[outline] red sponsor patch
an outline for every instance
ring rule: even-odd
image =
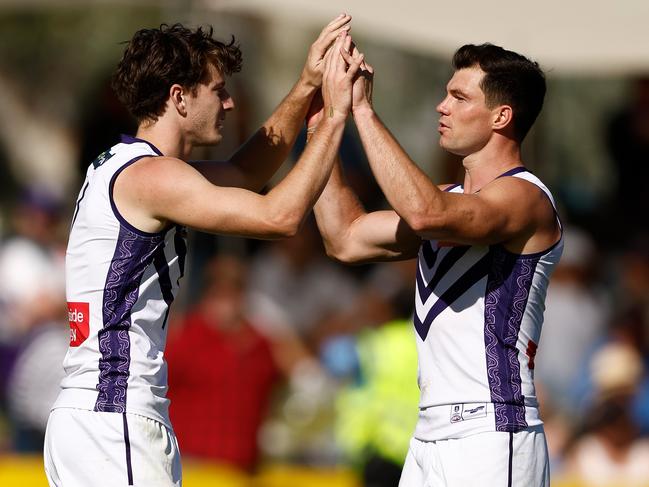
[[[80,345],[88,338],[89,332],[89,303],[77,302],[68,302],[68,315],[70,327],[70,347],[76,347]]]
[[[528,368],[531,370],[535,369],[535,365],[534,361],[538,346],[536,343],[529,339],[528,344],[526,351],[526,355],[528,356]]]

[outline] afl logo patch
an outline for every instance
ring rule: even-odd
[[[450,421],[451,423],[455,423],[461,421],[462,421],[461,409],[462,405],[458,404],[452,406],[451,411],[451,416]]]

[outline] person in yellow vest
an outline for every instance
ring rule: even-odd
[[[335,435],[340,448],[349,459],[362,470],[363,485],[367,487],[394,487],[398,484],[402,466],[408,450],[409,441],[418,417],[419,390],[415,380],[417,368],[417,355],[410,318],[391,321],[378,327],[365,329],[358,335],[356,346],[358,357],[358,374],[355,382],[342,389],[336,401],[336,412]]]

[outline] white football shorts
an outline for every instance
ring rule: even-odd
[[[425,442],[412,437],[398,487],[550,487],[549,461],[545,435],[541,424],[516,433],[500,432],[485,432],[459,438]]]
[[[111,487],[132,486],[181,487],[181,470],[179,449],[174,433],[158,421],[139,415],[127,413],[98,412],[72,408],[58,408],[51,411],[46,430],[44,450],[45,471],[50,487]]]

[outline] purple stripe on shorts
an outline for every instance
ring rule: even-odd
[[[531,258],[510,253],[497,245],[490,249],[493,259],[486,290],[485,307],[485,328],[484,333],[488,378],[492,400],[495,410],[496,431],[516,432],[526,427],[524,400],[522,393],[517,344],[518,336],[534,273],[539,257]]]
[[[128,485],[134,485],[131,455],[131,449],[127,418],[126,413],[122,413],[123,421],[124,437],[126,458],[127,474]]]

